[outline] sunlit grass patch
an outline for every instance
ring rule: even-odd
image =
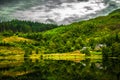
[[[5,71],[3,74],[3,75],[12,76],[14,77],[27,74],[32,72],[34,71],[26,71],[22,70],[24,71],[14,71],[16,72],[10,71]]]
[[[86,56],[85,54],[79,53],[81,52],[77,50],[77,51],[65,53],[59,53],[45,54],[37,54],[33,53],[33,54],[29,56],[32,60],[33,61],[35,61],[37,59],[41,59],[42,58],[44,60],[72,60],[73,61],[78,60],[78,61],[86,59],[84,58],[97,59],[102,59],[102,57],[101,52],[91,52],[91,56]]]
[[[7,42],[22,42],[33,43],[35,41],[21,37],[16,36],[13,36],[4,38],[3,39],[2,41]]]
[[[101,52],[92,51],[91,54],[94,55],[101,55],[103,53]]]
[[[83,54],[76,54],[66,53],[60,54],[56,53],[58,54],[45,54],[43,55],[43,59],[48,60],[65,60],[76,61],[80,61],[85,59],[85,55]]]
[[[86,56],[86,58],[95,59],[102,59],[102,52],[91,51],[91,53],[90,51],[91,56]]]
[[[71,61],[80,60],[78,61],[86,59],[85,58],[85,54],[82,54],[78,51],[73,51],[75,52],[63,53],[59,53],[45,54],[34,54],[33,52],[33,54],[29,56],[32,60],[33,61],[35,61],[37,59],[50,60],[73,60]]]
[[[20,55],[24,53],[24,52],[21,48],[17,47],[12,47],[0,46],[0,54],[10,55],[14,55],[19,54]]]

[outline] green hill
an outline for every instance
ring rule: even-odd
[[[104,53],[105,51],[109,52],[110,56],[113,56],[115,52],[119,52],[120,38],[120,9],[114,11],[107,16],[101,16],[94,19],[91,19],[86,21],[76,22],[69,25],[63,25],[59,26],[51,25],[49,29],[46,28],[45,30],[43,29],[44,32],[39,32],[42,30],[38,30],[37,32],[37,29],[33,30],[34,27],[28,27],[32,29],[29,30],[26,28],[28,31],[24,31],[20,30],[18,32],[16,27],[15,34],[13,34],[11,35],[22,37],[29,39],[30,39],[35,42],[29,43],[26,41],[17,42],[13,42],[16,46],[20,47],[25,50],[27,48],[34,50],[38,49],[40,52],[47,53],[59,53],[70,52],[74,51],[79,50],[84,53],[84,49],[90,51],[99,51]],[[0,25],[1,35],[2,35],[1,40],[2,40],[5,35],[9,35],[12,27],[9,29],[4,29],[4,31],[1,29],[5,28],[3,26],[1,27]],[[9,22],[9,24],[3,22],[4,24],[8,26],[12,23],[14,22],[17,26],[18,25],[16,22],[12,21],[13,22]],[[13,25],[12,33],[13,32],[14,32],[13,30],[15,26]],[[7,30],[10,31],[6,34],[5,32],[7,32]],[[116,53],[115,56],[120,54],[118,53]],[[27,24],[24,24],[20,26],[24,26]],[[24,28],[25,27],[21,28],[24,29]],[[44,23],[43,25],[45,25]],[[31,24],[32,26],[32,23]],[[116,48],[117,47],[119,48]]]

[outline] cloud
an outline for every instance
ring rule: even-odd
[[[92,18],[94,17],[108,13],[110,10],[111,11],[116,8],[119,7],[120,3],[120,1],[118,0],[23,0],[20,1],[16,3],[14,2],[8,4],[8,3],[3,5],[0,9],[0,17],[2,16],[6,18],[7,15],[7,18],[11,19],[28,20],[47,23],[51,23],[64,24],[68,24],[72,22],[81,20],[86,19]],[[115,5],[115,8],[114,6],[110,7],[112,6],[110,5]],[[109,9],[109,11],[107,10]]]

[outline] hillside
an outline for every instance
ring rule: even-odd
[[[58,27],[56,24],[47,24],[35,22],[27,21],[11,20],[13,21],[4,22],[0,22],[0,32],[6,32],[15,33],[20,32],[24,33],[33,32],[40,32],[52,29]]]
[[[105,50],[109,50],[107,51],[112,53],[109,55],[113,55],[113,52],[116,51],[118,52],[119,50],[117,50],[116,50],[115,46],[118,46],[118,49],[119,49],[120,39],[120,9],[114,11],[107,16],[101,16],[94,19],[89,20],[80,22],[73,23],[69,25],[64,25],[58,26],[51,24],[53,25],[42,24],[43,26],[41,30],[39,27],[38,26],[40,24],[36,23],[31,23],[31,25],[30,24],[29,22],[26,22],[27,23],[27,27],[24,26],[26,26],[25,22],[16,21],[6,22],[4,22],[0,23],[0,29],[1,34],[0,41],[0,46],[7,46],[18,47],[25,51],[26,50],[30,51],[34,52],[45,53],[59,53],[70,52],[74,51],[79,50],[84,53],[84,47],[86,52],[87,48],[89,52],[90,51],[99,51],[104,53]],[[16,41],[10,38],[14,36],[18,36],[18,39],[15,39],[18,41]],[[20,24],[21,24],[23,23],[20,28],[18,31],[18,29]],[[35,29],[33,27],[37,25],[37,28]],[[47,25],[46,29],[44,29],[44,25],[45,26]],[[103,50],[100,46],[105,47]],[[17,40],[21,38],[25,38],[21,40]],[[15,24],[19,26],[16,28]],[[29,27],[28,28],[28,23],[29,23]],[[1,25],[5,24],[2,27]],[[12,32],[12,35],[8,35],[11,34]],[[30,26],[32,25],[34,25],[34,26]],[[10,25],[13,24],[12,26]],[[38,27],[39,29],[38,31]],[[30,53],[32,52],[28,52]],[[44,32],[41,32],[42,31]],[[119,56],[119,53],[118,54]]]

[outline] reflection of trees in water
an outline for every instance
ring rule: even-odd
[[[49,79],[47,80],[51,79],[54,80],[52,79],[59,80],[69,80],[67,79],[72,80],[80,80],[78,79],[88,80],[86,79],[92,80],[97,79],[95,76],[94,72],[92,72],[93,70],[96,71],[93,69],[97,69],[93,67],[97,67],[94,65],[93,64],[95,63],[90,63],[90,60],[88,59],[86,60],[85,60],[82,62],[76,63],[69,61],[45,61],[44,63],[40,62],[36,62],[34,65],[33,67],[32,65],[32,69],[36,70],[35,72],[27,74],[23,76],[21,76],[17,77],[22,79],[26,77],[26,79],[37,79],[35,78],[40,79]],[[41,77],[37,76],[40,75],[41,75]],[[92,64],[92,68],[91,66]]]
[[[18,76],[13,78],[13,80],[17,79],[22,80],[43,80],[41,79],[46,80],[119,80],[119,79],[120,69],[119,71],[120,64],[119,62],[120,60],[108,59],[103,59],[102,63],[98,61],[94,62],[92,60],[88,59],[76,63],[71,61],[54,61],[50,60],[42,61],[36,60],[36,62],[32,62],[29,58],[26,58],[23,64],[24,65],[18,66],[16,70],[23,71],[33,71],[30,73],[28,73],[24,75]]]
[[[102,63],[103,61],[103,70],[105,75],[109,75],[106,77],[110,80],[120,80],[120,59],[104,58],[103,59]]]

